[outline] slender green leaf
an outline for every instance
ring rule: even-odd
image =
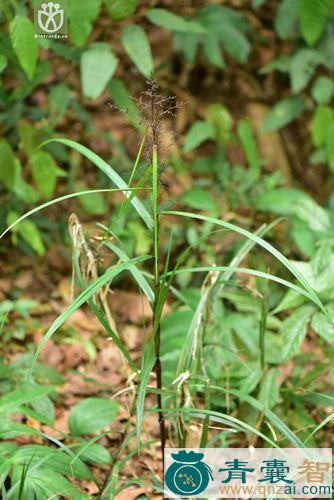
[[[245,120],[241,120],[238,124],[237,130],[243,149],[251,170],[255,178],[258,178],[260,174],[261,166],[258,149],[256,142],[254,137],[252,128],[249,122]]]
[[[32,209],[26,213],[19,217],[10,224],[0,236],[0,239],[11,230],[18,224],[35,213],[44,209],[52,205],[66,200],[72,198],[97,193],[116,192],[123,191],[122,189],[100,189],[96,190],[91,190],[73,193],[68,194],[44,203]],[[136,189],[127,188],[123,190],[125,191],[132,191]]]
[[[128,190],[128,186],[126,183],[115,170],[102,159],[92,151],[84,146],[74,141],[68,139],[54,138],[56,139],[51,139],[43,143],[40,147],[52,142],[58,142],[62,144],[66,145],[77,151],[88,159],[98,167],[101,171],[105,173],[119,189],[126,191]],[[143,204],[138,198],[134,196],[131,202],[138,213],[142,218],[149,229],[153,229],[153,224],[152,219],[150,215],[146,209]],[[126,194],[127,198],[131,198],[131,193]]]
[[[173,215],[197,219],[213,223],[238,233],[250,239],[267,250],[281,262],[298,280],[302,284],[314,303],[318,305],[320,308],[326,312],[322,303],[314,290],[295,265],[291,263],[288,259],[269,243],[256,235],[242,228],[233,224],[203,215],[196,214],[188,212],[170,211],[163,211],[162,214]]]
[[[275,426],[289,441],[293,445],[301,448],[305,447],[303,443],[286,425],[277,415],[263,405],[263,404],[253,397],[243,393],[242,392],[232,388],[229,388],[228,391],[230,394],[234,395],[247,403],[254,408],[264,413],[269,422]],[[210,384],[211,389],[225,393],[227,392],[227,389],[217,386]],[[199,383],[197,386],[200,387]]]
[[[147,281],[143,273],[135,266],[130,266],[129,270],[137,282],[140,288],[146,296],[152,305],[154,301],[154,293],[151,287]],[[111,249],[123,262],[128,262],[130,259],[126,253],[116,245],[112,242],[108,241],[104,241],[104,245]]]
[[[271,368],[266,374],[260,385],[260,389],[258,397],[259,402],[263,404],[264,407],[271,409],[277,404],[279,397],[279,390],[280,386],[277,380],[280,374],[279,370],[276,368]]]
[[[271,274],[260,271],[255,270],[246,268],[241,268],[230,266],[204,266],[206,267],[187,268],[183,268],[176,271],[175,270],[175,274],[190,272],[190,273],[205,272],[215,271],[219,272],[224,271],[228,271],[234,273],[248,274],[265,279],[269,280],[274,281],[294,290],[312,300],[313,300],[310,295],[309,292],[298,286],[288,281]]]
[[[42,348],[57,330],[75,310],[76,310],[90,298],[102,287],[112,280],[116,276],[125,270],[127,270],[130,266],[148,259],[148,257],[139,257],[132,259],[125,263],[121,264],[106,271],[103,276],[102,276],[88,286],[74,301],[53,323],[46,333],[36,349],[32,363],[30,367],[28,377],[30,377]]]

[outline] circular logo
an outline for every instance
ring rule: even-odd
[[[60,9],[60,5],[58,3],[48,2],[47,4],[45,3],[41,4],[41,9],[38,10],[38,14],[37,18],[38,24],[41,29],[47,33],[54,33],[61,29],[63,25],[64,21],[64,10]]]
[[[181,450],[181,451],[171,455],[175,462],[170,465],[165,474],[165,482],[170,491],[181,496],[189,496],[201,493],[206,489],[210,480],[213,480],[211,468],[202,460],[204,453],[196,453],[192,451],[188,452]]]

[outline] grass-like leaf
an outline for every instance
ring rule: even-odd
[[[92,311],[96,316],[106,331],[113,340],[133,370],[137,373],[137,368],[130,355],[130,354],[118,336],[113,330],[109,323],[98,307],[94,302],[93,298],[88,298],[87,302]],[[74,250],[74,263],[77,277],[80,285],[83,290],[87,288],[82,275],[80,267],[77,245]],[[136,269],[137,270],[136,266],[132,266]]]
[[[6,228],[0,236],[0,240],[4,236],[18,224],[35,213],[40,211],[54,204],[64,201],[68,199],[91,194],[111,192],[121,192],[119,191],[125,192],[129,191],[129,192],[138,190],[135,188],[133,189],[128,188],[124,189],[105,189],[89,190],[72,193],[53,199],[42,204],[32,209],[21,216]]]
[[[122,178],[109,164],[88,148],[72,140],[61,138],[54,138],[44,142],[38,147],[40,148],[52,142],[58,142],[67,146],[75,150],[84,156],[93,163],[120,189],[126,191],[128,190],[128,185]],[[153,230],[153,221],[148,211],[138,197],[134,196],[131,201],[134,208],[150,230]],[[129,193],[126,197],[130,198],[131,194]]]
[[[294,290],[305,296],[312,301],[312,298],[308,292],[304,289],[286,280],[265,272],[247,268],[243,268],[228,266],[203,266],[205,267],[187,268],[183,268],[176,271],[176,274],[183,273],[196,273],[214,271],[230,271],[233,273],[238,273],[251,275],[276,282]]]
[[[167,215],[174,215],[209,222],[231,230],[253,241],[260,246],[264,248],[280,261],[298,280],[309,294],[310,299],[321,309],[327,314],[327,312],[317,294],[307,280],[297,268],[294,264],[289,261],[285,256],[269,243],[267,241],[245,229],[225,221],[220,220],[215,218],[190,212],[170,211],[163,211],[162,214]]]
[[[89,299],[102,287],[123,271],[129,269],[130,266],[148,259],[151,257],[143,256],[141,257],[137,257],[129,261],[109,269],[99,278],[88,286],[74,301],[53,323],[46,333],[39,345],[37,346],[28,375],[28,379],[30,378],[39,355],[43,347],[46,343],[63,323],[67,320],[69,316]]]

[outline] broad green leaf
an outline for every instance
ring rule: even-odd
[[[34,445],[27,445],[19,447],[12,458],[12,462],[16,465],[22,465],[30,461],[33,467],[42,462],[43,466],[52,468],[53,471],[57,473],[69,475],[82,480],[89,480],[91,477],[89,470],[80,460],[74,461],[72,454],[67,453],[59,449],[52,448],[45,446],[32,444]]]
[[[20,144],[25,153],[28,157],[32,156],[35,151],[42,140],[42,132],[36,128],[32,126],[29,122],[23,122],[23,121],[18,124],[18,128],[20,137]]]
[[[108,87],[110,95],[117,107],[121,109],[126,115],[130,123],[138,129],[141,130],[143,128],[140,122],[140,116],[137,107],[135,103],[131,97],[123,81],[115,78],[113,78],[109,84]]]
[[[1,54],[0,57],[0,75],[3,72],[7,65],[7,59],[5,55]]]
[[[231,138],[231,134],[233,125],[233,120],[229,111],[224,105],[218,103],[216,104],[210,104],[207,109],[206,114],[206,119],[209,124],[211,124],[215,131],[215,135],[217,139],[223,144],[227,144]]]
[[[306,108],[306,101],[301,97],[292,97],[286,98],[278,102],[266,116],[263,122],[262,127],[263,131],[266,132],[277,130],[285,126],[291,122],[299,116]]]
[[[65,83],[61,83],[52,87],[52,88],[48,97],[48,100],[50,112],[53,118],[55,123],[62,117],[66,110],[68,106],[70,99],[70,88]]]
[[[180,200],[191,208],[195,208],[200,210],[204,210],[213,213],[217,211],[217,205],[211,194],[203,189],[194,187],[189,190],[185,192],[181,195]]]
[[[197,19],[206,28],[207,32],[204,41],[204,46],[206,49],[207,56],[211,62],[219,67],[223,67],[224,63],[222,57],[219,42],[223,45],[224,48],[232,57],[241,62],[246,62],[250,49],[250,45],[244,33],[248,33],[250,31],[248,22],[245,17],[240,14],[233,9],[224,6],[216,5],[206,5],[200,9]]]
[[[21,494],[21,498],[28,499],[33,499],[40,500],[48,498],[56,498],[61,496],[69,498],[74,498],[74,494],[79,490],[67,479],[60,474],[53,471],[51,467],[41,467],[28,467],[25,477],[24,484]],[[17,495],[20,489],[21,479],[26,464],[21,466],[15,467],[12,475],[11,476],[11,488],[7,494],[7,498],[18,498]]]
[[[244,379],[242,381],[239,387],[240,391],[245,394],[249,394],[254,391],[254,390],[257,386],[261,380],[263,372],[259,365],[258,365],[250,367],[252,368],[248,376]]]
[[[186,135],[183,150],[185,153],[190,151],[194,149],[204,142],[209,139],[215,139],[215,130],[213,126],[209,123],[204,121],[197,121],[192,125],[190,129]]]
[[[329,126],[327,131],[326,134],[326,145],[328,160],[329,165],[331,170],[334,172],[334,122],[332,122]]]
[[[329,104],[333,96],[334,92],[334,83],[332,79],[326,76],[319,76],[316,80],[312,87],[311,93],[314,100],[317,104],[324,105]]]
[[[261,170],[261,166],[258,149],[254,136],[251,124],[246,120],[240,120],[238,124],[237,130],[238,134],[240,140],[247,160],[254,177],[258,178]]]
[[[298,0],[283,0],[279,4],[275,18],[274,23],[275,29],[277,33],[281,39],[286,40],[292,38],[296,38],[298,31],[298,23],[299,19],[298,12]]]
[[[13,190],[18,180],[21,175],[21,168],[19,162],[17,161],[12,149],[9,143],[4,138],[0,140],[0,180],[9,190]]]
[[[39,386],[30,390],[16,390],[12,391],[5,395],[0,398],[0,416],[8,415],[17,411],[22,405],[30,403],[54,391],[52,387],[43,386]]]
[[[118,62],[118,60],[107,45],[103,44],[95,44],[82,54],[80,63],[81,71],[81,81],[83,93],[87,98],[95,99],[101,95],[116,69]]]
[[[299,9],[301,32],[304,39],[309,45],[314,45],[318,41],[324,30],[328,13],[328,0],[299,0]]]
[[[330,228],[330,220],[329,216],[326,211],[310,198],[305,197],[304,199],[300,199],[294,206],[294,214],[298,216],[302,220],[307,223],[307,224],[312,231],[319,233],[326,233]]]
[[[146,17],[154,24],[161,27],[168,29],[172,31],[189,32],[202,34],[206,32],[205,28],[201,24],[196,21],[192,20],[188,20],[182,17],[177,15],[170,11],[160,8],[154,8],[146,12]]]
[[[26,242],[35,250],[38,255],[43,256],[45,253],[45,248],[38,228],[32,221],[28,220],[24,220],[18,224],[15,229]],[[14,212],[9,212],[7,215],[7,221],[8,225],[12,225],[18,218],[17,214]]]
[[[73,435],[79,435],[90,434],[103,429],[114,421],[118,412],[119,404],[112,400],[102,399],[104,398],[91,397],[93,398],[86,398],[72,408],[69,417],[69,426],[70,430]]]
[[[95,192],[97,193],[93,193],[89,196],[80,197],[79,199],[80,203],[83,207],[88,213],[98,215],[102,215],[106,212],[107,206],[103,197],[101,193]],[[78,193],[84,191],[85,186],[80,182],[77,186]]]
[[[70,0],[68,3],[68,9],[70,24],[69,32],[74,45],[80,47],[84,45],[92,30],[93,24],[99,14],[101,4],[101,0],[89,0],[89,2],[85,2],[84,7],[81,0]]]
[[[53,158],[49,153],[42,151],[37,151],[31,158],[32,176],[38,188],[43,195],[47,198],[51,197],[55,191],[57,175],[58,175],[58,168]]]
[[[232,25],[226,24],[222,30],[219,36],[223,43],[224,48],[228,54],[239,62],[244,63],[247,61],[249,53],[251,49],[251,45],[246,37],[243,32]]]
[[[251,32],[251,28],[247,18],[240,13],[235,9],[220,5],[206,5],[201,8],[197,18],[200,22],[200,23],[206,27],[208,32],[213,32],[220,36],[223,27],[228,26],[232,26],[237,29],[245,33]]]
[[[178,32],[174,32],[173,37],[174,46],[176,51],[182,52],[186,58],[189,62],[194,63],[198,50],[201,38],[201,35],[194,33]],[[204,44],[207,39],[205,36]],[[205,52],[205,45],[204,50]]]
[[[75,445],[72,448],[82,461],[100,465],[107,464],[111,464],[111,457],[109,451],[105,447],[98,443],[93,443],[88,445],[84,443],[84,444]]]
[[[318,147],[325,145],[327,132],[331,124],[334,123],[334,114],[332,109],[327,106],[321,106],[323,105],[317,107],[315,112],[313,115],[311,123],[311,133],[313,144]]]
[[[209,33],[204,37],[204,42],[203,49],[206,56],[211,63],[219,68],[223,69],[225,66],[225,64],[220,43],[220,40],[215,33]]]
[[[271,409],[277,404],[279,397],[279,393],[280,385],[277,380],[281,372],[276,368],[271,368],[266,374],[260,385],[259,396],[258,394],[258,399],[266,408]]]
[[[136,7],[137,9],[138,0],[104,0],[105,5],[111,19],[114,20],[119,20],[127,18],[131,16],[135,13]]]
[[[145,226],[143,226],[142,222],[138,220],[131,220],[127,222],[126,227],[132,237],[134,241],[134,251],[135,255],[148,254],[151,248],[152,242],[150,233]]]
[[[43,397],[37,399],[31,403],[32,409],[36,412],[43,418],[42,422],[52,426],[54,425],[55,415],[55,407],[51,399],[47,396],[43,396]]]
[[[133,24],[129,24],[123,28],[121,38],[122,43],[128,55],[138,69],[145,77],[150,78],[153,72],[153,63],[150,45],[145,32],[141,26]]]
[[[302,191],[294,188],[278,188],[268,192],[261,195],[256,198],[256,209],[263,211],[270,211],[279,215],[292,215],[294,211],[295,204],[302,200],[303,200],[309,196]]]
[[[303,305],[287,317],[282,323],[280,331],[280,335],[282,335],[282,343],[283,347],[282,352],[282,359],[286,362],[293,358],[297,354],[298,354],[302,343],[307,333],[307,326],[314,311],[314,307],[310,305]]]
[[[334,328],[333,326],[321,311],[315,313],[312,319],[311,326],[314,331],[320,336],[326,340],[330,344],[334,345]],[[330,312],[333,313],[333,307]]]
[[[290,72],[291,60],[291,56],[283,55],[281,55],[270,62],[261,68],[259,71],[260,74],[267,74],[272,71],[276,70],[282,73],[288,73]]]
[[[9,27],[10,39],[14,50],[18,58],[20,64],[30,80],[32,79],[35,73],[36,66],[38,55],[38,49],[37,42],[34,37],[34,30],[33,25],[28,18],[17,14],[11,22]]]
[[[315,251],[315,246],[317,237],[314,233],[310,228],[308,223],[301,219],[297,217],[292,219],[291,235],[293,239],[296,244],[305,255],[310,258],[314,255]]]
[[[323,62],[322,56],[316,50],[308,49],[301,49],[295,53],[291,60],[290,69],[290,76],[292,89],[293,93],[297,94],[303,90],[309,82],[313,76],[315,71],[316,67]]]

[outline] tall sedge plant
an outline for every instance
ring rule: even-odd
[[[120,491],[117,487],[122,468],[129,456],[126,451],[130,438],[137,436],[137,453],[147,444],[142,442],[142,425],[146,411],[145,404],[147,393],[156,394],[156,408],[151,409],[158,414],[162,454],[171,428],[168,422],[175,422],[180,445],[186,446],[186,423],[189,419],[204,420],[200,445],[207,446],[209,421],[222,423],[237,431],[250,432],[266,441],[270,446],[277,446],[276,442],[255,428],[229,415],[210,409],[210,391],[225,391],[220,387],[213,386],[204,371],[198,370],[198,360],[202,354],[200,328],[205,329],[205,312],[209,302],[230,279],[234,273],[242,273],[273,281],[296,291],[305,296],[326,314],[326,310],[317,294],[307,280],[289,260],[262,237],[271,226],[264,226],[254,233],[220,219],[190,212],[170,211],[161,211],[159,207],[159,176],[158,155],[160,140],[160,122],[165,113],[170,113],[177,105],[168,98],[161,97],[153,83],[144,94],[149,99],[139,102],[146,127],[146,133],[141,145],[128,183],[109,165],[91,150],[73,140],[56,138],[44,143],[40,147],[50,142],[58,142],[80,153],[106,175],[116,188],[67,194],[36,207],[20,217],[3,232],[1,238],[26,218],[52,205],[77,196],[86,196],[98,192],[105,193],[122,192],[125,198],[113,224],[132,206],[147,227],[152,237],[153,254],[132,258],[128,256],[115,237],[113,241],[106,240],[102,243],[117,255],[119,262],[105,271],[97,280],[86,284],[81,270],[78,249],[74,247],[74,260],[77,279],[82,291],[48,329],[36,350],[29,374],[31,378],[38,357],[44,345],[64,323],[75,310],[87,303],[119,350],[139,383],[132,388],[132,401],[129,418],[123,430],[118,450],[114,454],[108,475],[100,487],[100,498],[113,498]],[[247,240],[228,266],[214,266],[182,268],[183,254],[171,270],[171,245],[162,266],[159,236],[159,223],[162,217],[173,217],[212,224],[237,233]],[[139,366],[134,362],[128,349],[93,298],[97,292],[124,271],[129,272],[143,294],[147,297],[153,311],[152,332]],[[173,283],[176,273],[215,273],[216,278],[212,284],[204,287],[202,296],[194,313],[194,318],[188,329],[186,341],[182,350],[177,371],[177,382],[172,390],[163,386],[161,359],[161,320],[163,308],[169,292],[176,293]],[[271,274],[238,266],[255,245],[261,246],[282,264],[293,275],[293,282]],[[281,432],[293,446],[304,446],[299,438],[273,413],[249,395],[230,389],[229,393],[262,412],[270,424]],[[188,388],[204,394],[205,408],[190,408],[185,405],[182,390],[183,384],[188,384]],[[147,172],[134,188],[132,184],[142,152],[147,152],[150,162]],[[265,364],[264,342],[265,328],[265,301],[260,329],[260,356],[263,368]],[[151,213],[137,194],[140,189],[149,194],[152,208]],[[153,389],[149,383],[153,370],[155,373],[156,385]],[[151,263],[151,274],[142,269],[142,265]],[[161,397],[171,393],[181,396],[174,399]],[[132,424],[134,415],[136,419],[135,429]],[[112,232],[112,228],[103,228],[108,232]],[[147,187],[149,177],[153,182]],[[321,422],[319,429],[326,423]],[[174,400],[176,404],[168,403]]]

